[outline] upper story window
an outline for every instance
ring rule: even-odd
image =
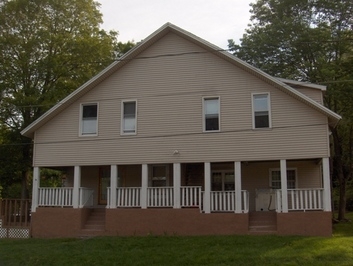
[[[82,104],[81,107],[81,126],[80,130],[81,135],[97,135],[98,131],[98,104],[96,103],[92,103],[88,104]]]
[[[122,134],[136,134],[136,126],[137,108],[137,104],[135,100],[131,101],[123,101],[122,104],[122,127],[121,125],[122,130]]]
[[[270,172],[270,184],[271,188],[276,189],[281,189],[281,173],[279,169],[271,169]],[[294,169],[287,169],[287,189],[295,189],[296,187],[296,170]]]
[[[262,94],[254,94],[252,95],[253,117],[253,128],[271,128],[270,106],[270,98],[268,93],[264,93]]]
[[[220,129],[220,112],[219,114],[220,106],[220,102],[219,97],[214,97],[210,98],[204,98],[203,101],[204,127],[204,131],[219,131]]]

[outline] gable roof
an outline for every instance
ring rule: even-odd
[[[35,131],[71,104],[111,75],[126,64],[133,59],[138,58],[138,55],[164,36],[171,32],[197,45],[255,76],[295,98],[327,116],[330,125],[335,126],[341,118],[339,115],[313,100],[286,84],[286,83],[296,85],[302,85],[307,83],[292,81],[273,77],[266,73],[243,61],[226,51],[202,39],[197,36],[178,27],[170,23],[166,23],[161,27],[125,54],[118,60],[114,62],[59,102],[31,124],[21,131],[22,135],[33,138]],[[308,83],[313,87],[322,89],[323,86]]]

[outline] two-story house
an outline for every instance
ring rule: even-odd
[[[341,117],[323,106],[324,86],[272,77],[229,53],[168,22],[119,59],[61,101],[24,130],[22,134],[33,139],[33,164],[32,237],[67,237],[83,235],[130,235],[165,234],[190,235],[263,233],[331,236],[331,207],[329,161],[329,126],[334,127]],[[64,170],[67,177],[63,188],[40,187],[40,167]]]

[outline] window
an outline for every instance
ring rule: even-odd
[[[122,134],[136,134],[136,101],[123,101],[122,104]]]
[[[253,94],[253,128],[270,128],[271,126],[270,121],[271,123],[270,116],[270,104],[269,95],[270,94],[267,93],[263,94]]]
[[[234,172],[230,171],[214,171],[213,173],[212,171],[211,184],[211,190],[214,191],[234,191],[235,189],[235,183]]]
[[[270,170],[270,177],[271,179],[270,184],[271,188],[276,189],[281,189],[281,174],[279,169],[274,169]],[[296,185],[296,170],[294,169],[287,169],[287,188],[290,189],[295,189]]]
[[[163,187],[167,186],[168,180],[167,176],[168,174],[168,167],[165,165],[156,165],[152,166],[152,187]]]
[[[97,135],[98,130],[97,129],[97,121],[98,115],[97,117],[98,109],[98,105],[99,104],[96,103],[92,104],[82,104],[81,107],[81,135]]]
[[[220,109],[219,104],[219,97],[214,97],[212,98],[204,98],[203,102],[204,114],[204,131],[219,131],[220,127],[219,110]]]

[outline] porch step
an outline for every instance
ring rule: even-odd
[[[250,212],[249,215],[249,234],[257,234],[255,235],[262,234],[276,234],[277,232],[277,214],[274,212]]]
[[[81,234],[86,235],[90,235],[94,236],[97,235],[101,235],[105,230],[105,209],[101,208],[95,208],[97,209],[92,209],[92,211],[85,224],[82,230],[81,229]]]

